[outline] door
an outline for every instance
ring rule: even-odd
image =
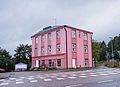
[[[76,68],[76,59],[72,59],[72,67],[75,68]]]
[[[36,63],[35,67],[39,67],[39,60],[36,60],[36,62],[35,65]]]

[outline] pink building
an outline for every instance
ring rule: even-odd
[[[67,25],[62,25],[64,26],[50,26],[45,28],[41,31],[31,37],[32,39],[32,68],[37,67],[46,66],[44,67],[49,67],[66,68],[71,68],[88,67],[92,67],[92,48],[91,44],[92,38],[92,32],[91,32],[84,30],[72,27]]]

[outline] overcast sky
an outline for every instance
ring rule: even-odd
[[[54,19],[56,18],[56,24],[59,25],[65,24],[79,28],[83,28],[86,30],[92,31],[94,33],[93,38],[94,39],[100,41],[104,40],[107,42],[109,41],[109,37],[111,36],[115,36],[120,34],[120,0],[0,0],[0,47],[1,47],[9,51],[13,56],[14,52],[14,49],[20,44],[31,44],[31,40],[30,36],[41,30],[44,26],[45,27],[49,25],[55,25],[55,23]]]

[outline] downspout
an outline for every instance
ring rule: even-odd
[[[66,68],[68,68],[68,51],[67,48],[68,50],[67,43],[67,31],[65,27],[67,26],[65,24],[64,27],[66,38]]]

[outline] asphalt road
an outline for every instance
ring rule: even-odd
[[[98,69],[83,71],[66,72],[56,72],[52,73],[46,72],[15,72],[10,78],[4,79],[0,79],[0,87],[120,87],[120,69],[113,69],[107,68],[105,69]]]

